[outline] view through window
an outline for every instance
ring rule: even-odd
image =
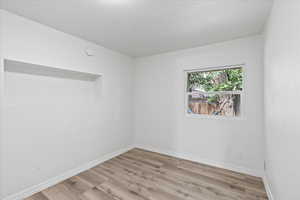
[[[187,106],[187,113],[191,115],[210,115],[214,116],[235,117],[241,115],[241,97],[243,89],[243,70],[242,66],[233,66],[231,67],[227,67],[210,70],[203,70],[191,71],[187,72],[187,86],[186,90]]]

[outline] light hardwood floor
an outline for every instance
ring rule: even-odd
[[[268,200],[262,179],[255,177],[201,164],[164,155],[139,149],[134,149],[130,151],[112,159],[78,175],[34,195],[25,200]]]

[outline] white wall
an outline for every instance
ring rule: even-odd
[[[2,195],[7,196],[44,181],[102,156],[130,145],[132,141],[132,128],[133,60],[128,57],[34,22],[1,10],[2,25],[1,34],[3,38],[1,43],[4,58],[32,63],[69,69],[103,74],[100,96],[95,96],[96,85],[90,82],[20,74],[1,72],[5,79],[4,83],[5,95],[4,113],[5,117],[4,124],[4,130],[1,134],[1,183]],[[95,57],[88,57],[83,53],[86,48],[94,49]]]
[[[263,37],[257,36],[191,49],[137,59],[135,63],[128,57],[109,50],[7,12],[0,10],[2,21],[0,34],[4,37],[0,45],[3,49],[3,58],[81,71],[88,71],[103,74],[100,100],[95,102],[94,85],[90,83],[71,80],[55,80],[51,78],[0,72],[5,79],[1,84],[5,90],[5,131],[1,133],[0,144],[0,170],[2,195],[6,196],[39,183],[101,156],[131,144],[133,137],[132,116],[134,111],[135,143],[140,147],[174,153],[183,157],[227,167],[258,175],[263,169],[264,152],[263,121]],[[189,118],[184,115],[184,75],[183,70],[198,67],[213,67],[246,62],[245,101],[244,120],[222,120]],[[89,117],[94,107],[87,106],[81,116],[58,112],[50,109],[45,110],[50,116],[36,117],[43,114],[42,107],[56,100],[57,108],[62,109],[60,102],[72,102],[66,109],[78,112],[89,102],[98,108],[91,121]],[[34,99],[35,91],[47,86],[48,93]],[[88,57],[83,53],[86,48],[94,49],[96,56]],[[132,83],[134,63],[136,65],[135,76],[135,87]],[[70,94],[81,98],[73,102],[69,97]],[[16,113],[12,108],[16,105],[22,105]],[[30,124],[23,123],[22,115]],[[32,101],[45,103],[34,105]],[[54,120],[46,124],[45,120]],[[86,124],[78,124],[81,120]],[[59,99],[50,97],[56,95]],[[135,91],[133,99],[133,86]]]
[[[206,161],[221,166],[227,167],[254,174],[258,174],[263,170],[264,150],[263,146],[264,142],[263,129],[263,38],[259,36],[242,39],[196,48],[148,57],[137,59],[136,63],[135,82],[135,143],[139,146],[154,150],[164,151],[184,157],[200,161],[201,162]],[[215,67],[241,63],[246,63],[246,72],[244,105],[245,119],[239,120],[229,120],[203,119],[187,117],[184,113],[184,74],[183,70],[210,66]]]
[[[300,0],[275,0],[271,16],[267,27],[265,51],[265,98],[266,144],[267,178],[271,185],[271,190],[276,200],[300,200],[299,184],[300,176],[299,170],[300,168],[300,158],[299,154],[300,150],[300,125],[299,121],[300,117],[299,108],[300,91],[299,93],[300,83],[299,75],[300,71],[300,58],[299,54],[300,50]]]
[[[3,92],[4,88],[3,87],[3,75],[4,77],[3,70],[3,61],[2,57],[3,55],[2,44],[1,46],[3,39],[3,34],[2,17],[3,19],[2,14],[0,9],[0,145],[2,140],[1,135],[3,127],[3,119],[2,112],[1,112],[3,109]],[[2,166],[0,163],[0,200],[3,194],[1,185],[3,185],[2,183],[2,179],[3,181],[1,170],[2,172]],[[1,144],[0,146],[0,156],[1,154]],[[0,3],[1,5],[1,1]]]

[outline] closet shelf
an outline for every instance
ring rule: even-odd
[[[95,81],[100,77],[103,75],[99,74],[98,74],[86,72],[76,71],[65,69],[53,67],[46,66],[37,64],[27,63],[19,61],[7,59],[4,59],[4,71],[6,72],[10,72],[27,74],[45,76],[70,79],[78,80],[91,81]]]

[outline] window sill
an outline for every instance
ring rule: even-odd
[[[221,116],[207,115],[191,114],[185,113],[185,117],[187,118],[198,119],[202,119],[217,120],[246,120],[246,117],[244,116],[233,117],[225,116]]]

